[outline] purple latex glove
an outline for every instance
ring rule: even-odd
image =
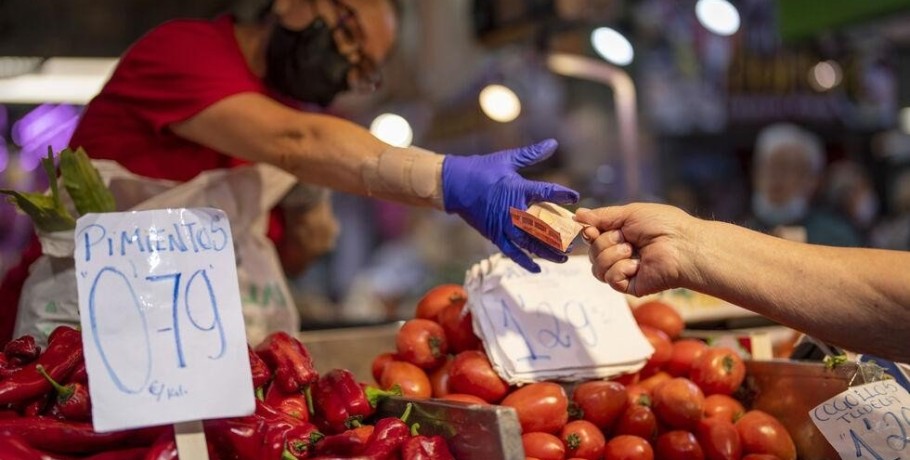
[[[558,144],[552,138],[533,145],[484,155],[468,156],[446,156],[443,164],[442,183],[445,212],[458,214],[470,225],[499,247],[504,254],[529,271],[536,273],[541,269],[522,249],[545,259],[557,262],[565,262],[566,256],[511,224],[510,207],[526,210],[532,202],[547,201],[559,204],[571,204],[577,202],[579,195],[576,191],[553,183],[530,181],[517,174],[517,170],[544,160],[553,154]]]

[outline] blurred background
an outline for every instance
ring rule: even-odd
[[[639,200],[671,203],[699,216],[755,226],[756,140],[764,128],[784,121],[818,135],[823,155],[822,168],[809,191],[810,208],[822,210],[850,235],[845,244],[907,250],[910,246],[910,0],[779,0],[404,0],[398,47],[384,71],[383,88],[368,96],[344,96],[330,110],[369,128],[380,138],[396,145],[415,145],[446,154],[467,154],[517,146],[552,137],[561,143],[556,156],[524,173],[569,185],[581,192],[582,206],[593,207]],[[227,9],[228,0],[0,0],[0,188],[43,190],[47,184],[37,165],[50,144],[56,151],[66,146],[83,107],[105,82],[121,52],[154,25],[176,17],[214,17]],[[414,299],[439,282],[462,283],[465,270],[495,249],[455,217],[334,192],[333,207],[342,227],[337,247],[293,282],[305,328],[368,323],[410,316]],[[0,274],[14,265],[31,232],[29,220],[4,201],[0,205]],[[813,241],[812,228],[802,231],[791,237]]]

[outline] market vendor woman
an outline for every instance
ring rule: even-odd
[[[559,185],[524,180],[516,170],[547,158],[555,150],[556,142],[548,141],[513,150],[478,156],[448,156],[416,148],[396,148],[384,143],[358,125],[330,115],[301,111],[302,102],[327,106],[339,93],[349,90],[370,90],[380,83],[379,67],[394,44],[397,24],[395,6],[391,0],[262,0],[244,6],[253,13],[244,21],[231,14],[212,20],[177,20],[160,25],[130,47],[100,94],[88,105],[70,145],[83,148],[94,158],[116,160],[134,173],[150,177],[186,181],[203,171],[253,162],[272,164],[294,175],[302,183],[419,206],[431,207],[458,215],[519,264],[532,271],[540,269],[530,255],[558,261],[565,258],[514,227],[509,220],[509,207],[526,208],[529,203],[542,200],[566,204],[577,201],[577,193]],[[0,342],[10,338],[12,318],[27,266],[38,252],[32,249],[19,269],[11,271],[0,292],[5,324]],[[286,231],[294,230],[294,222],[287,222]]]

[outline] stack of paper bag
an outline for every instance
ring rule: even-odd
[[[548,380],[571,381],[604,378],[639,370],[654,351],[636,324],[624,296],[593,277],[589,260],[583,256],[572,256],[564,265],[540,260],[542,271],[537,274],[530,273],[502,255],[496,255],[475,265],[467,272],[465,284],[475,333],[481,338],[492,365],[502,378],[511,384]]]

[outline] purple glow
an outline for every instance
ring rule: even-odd
[[[48,146],[52,147],[55,152],[61,150],[67,146],[79,119],[79,110],[74,106],[62,104],[58,105],[42,104],[13,124],[11,133],[13,142],[21,147],[20,158],[21,168],[26,171],[34,170],[39,164],[42,158],[46,157]]]
[[[0,173],[4,172],[8,165],[9,155],[7,146],[5,138],[0,135]]]

